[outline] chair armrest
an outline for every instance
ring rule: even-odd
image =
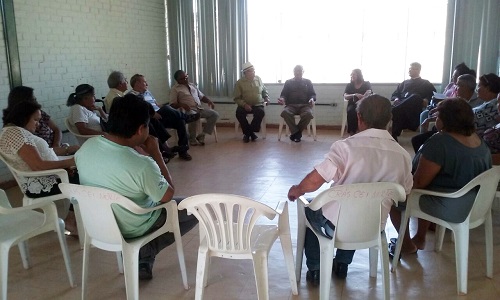
[[[49,207],[54,205],[54,209],[55,209],[55,205],[53,200],[39,199],[41,200],[38,200],[32,204],[24,206],[12,208],[13,207],[5,207],[0,205],[0,213],[5,214],[17,214],[22,212],[29,211],[37,209],[41,209],[45,211]]]
[[[298,205],[300,201],[301,203],[304,207],[306,207],[310,205],[310,203],[304,196],[300,196],[297,201],[299,202],[297,203]]]
[[[428,195],[444,197],[451,198],[457,198],[463,196],[473,188],[476,186],[470,187],[465,186],[465,187],[455,192],[450,193],[438,192],[429,190],[421,189],[412,189],[411,191],[412,197],[414,197],[424,195]]]
[[[164,203],[159,204],[153,207],[147,208],[143,208],[139,206],[134,202],[130,201],[125,208],[133,213],[138,214],[143,214],[154,211],[164,208],[168,210],[166,211],[172,211],[170,210],[176,211],[177,209],[177,204],[175,200],[171,200],[170,202]]]
[[[61,180],[61,182],[65,183],[69,183],[68,173],[63,169],[49,169],[51,170],[33,171],[24,171],[16,170],[17,175],[25,177],[36,177],[54,175],[58,176]]]

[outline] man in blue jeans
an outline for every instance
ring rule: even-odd
[[[293,201],[306,193],[316,191],[325,183],[333,181],[335,185],[376,182],[394,182],[403,186],[408,195],[413,183],[411,171],[411,158],[408,152],[397,143],[385,128],[391,119],[391,104],[389,100],[379,95],[371,95],[359,101],[357,107],[357,112],[359,133],[344,140],[340,140],[333,143],[324,160],[320,163],[297,185],[292,186],[288,193],[289,200]],[[306,208],[306,216],[318,234],[332,235],[337,220],[338,208],[334,203],[329,203],[317,212]],[[308,282],[314,285],[318,285],[320,280],[320,254],[319,243],[315,235],[311,230],[307,229],[304,246],[308,270],[306,278]],[[348,265],[352,262],[354,251],[338,249],[333,262],[333,273],[342,278],[347,277]],[[384,228],[392,203],[392,199],[382,202],[382,228]],[[323,228],[326,233],[321,233]]]

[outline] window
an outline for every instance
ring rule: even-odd
[[[409,63],[416,61],[422,64],[421,76],[433,82],[441,82],[443,65],[447,7],[447,0],[382,0],[378,1],[368,0],[334,1],[330,0],[248,0],[248,50],[249,60],[255,65],[257,73],[264,81],[270,83],[283,82],[293,76],[293,67],[298,64],[304,65],[304,76],[316,83],[343,83],[349,81],[352,69],[359,68],[363,71],[364,79],[374,83],[400,82],[407,77]]]

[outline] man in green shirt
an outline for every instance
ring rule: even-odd
[[[244,76],[236,82],[234,92],[234,101],[238,106],[236,112],[236,117],[242,129],[244,135],[243,140],[247,144],[250,139],[254,141],[259,137],[254,133],[260,131],[261,123],[265,115],[264,107],[269,101],[269,95],[260,77],[256,76],[254,67],[250,62],[246,62],[243,66],[242,73],[243,71]],[[253,114],[251,125],[246,118],[247,114]]]
[[[80,183],[84,185],[100,187],[112,190],[124,196],[144,208],[154,207],[160,202],[164,203],[173,200],[180,203],[181,199],[173,199],[174,189],[171,176],[166,166],[159,149],[157,139],[149,134],[148,126],[150,117],[154,115],[154,109],[138,95],[128,94],[123,97],[114,98],[110,112],[108,123],[109,127],[108,134],[87,140],[74,157],[79,173]],[[113,207],[114,213],[120,230],[124,237],[128,239],[138,237],[154,231],[163,226],[167,217],[165,209],[159,210],[144,214],[138,215],[120,207]],[[167,232],[143,246],[139,253],[139,279],[151,279],[154,260],[157,253],[175,241],[173,233]],[[179,212],[179,218],[181,234],[185,234],[197,224],[197,220],[192,216],[187,216],[186,210]],[[146,152],[149,156],[140,154]]]

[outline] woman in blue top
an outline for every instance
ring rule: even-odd
[[[492,160],[490,152],[483,140],[475,133],[474,116],[472,109],[464,100],[457,98],[442,100],[437,109],[438,113],[436,121],[436,126],[439,132],[432,136],[422,147],[415,157],[414,162],[415,167],[413,188],[430,190],[442,192],[452,192],[457,191],[478,175],[492,167]],[[459,223],[466,219],[475,200],[477,189],[473,189],[465,195],[455,199],[426,195],[420,197],[419,202],[421,210],[428,214],[447,221]],[[424,248],[426,235],[430,222],[419,218],[417,234],[410,240],[408,229],[403,242],[402,252],[411,253]],[[394,225],[399,229],[400,213],[397,209],[391,209],[391,219]]]

